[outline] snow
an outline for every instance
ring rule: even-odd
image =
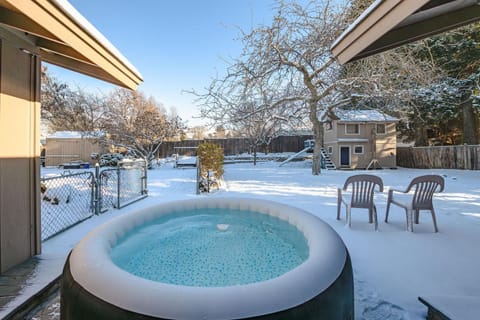
[[[360,110],[362,109],[354,110],[343,110],[339,109],[335,111],[335,115],[339,117],[339,122],[361,122],[365,121],[374,122],[395,122],[400,120],[396,118],[385,114],[377,110]]]
[[[96,138],[100,136],[104,136],[102,132],[92,132],[72,131],[58,131],[51,133],[46,136],[47,139],[71,139],[90,138]]]
[[[331,49],[338,45],[339,41],[340,42],[354,29],[374,11],[382,2],[382,0],[377,0],[369,6],[357,19],[346,28],[343,32],[334,42],[331,46]]]
[[[201,197],[246,197],[266,199],[286,204],[306,210],[321,218],[337,231],[345,243],[351,256],[355,283],[355,307],[356,319],[425,319],[428,308],[418,301],[418,296],[480,297],[480,255],[477,246],[480,241],[480,171],[408,169],[365,171],[324,171],[318,176],[311,175],[311,161],[290,162],[280,167],[278,162],[241,163],[225,165],[224,181],[220,189],[214,193],[195,195],[196,170],[173,168],[174,162],[163,161],[161,166],[148,172],[148,183],[149,197],[120,210],[113,210],[87,220],[44,243],[37,274],[18,299],[28,296],[38,283],[59,274],[70,249],[90,230],[112,218],[154,203]],[[388,188],[404,190],[413,177],[425,174],[439,174],[445,177],[445,191],[435,196],[434,203],[436,211],[439,233],[434,233],[431,216],[428,211],[420,213],[420,224],[414,226],[414,233],[406,232],[406,217],[404,211],[396,206],[391,206],[388,225],[384,221]],[[337,188],[342,186],[348,176],[361,173],[375,174],[382,178],[385,185],[385,191],[376,195],[379,224],[378,231],[369,223],[367,210],[352,208],[352,228],[345,227],[345,208],[342,206],[342,220],[336,220]]]
[[[115,46],[112,45],[102,33],[101,33],[86,19],[66,0],[54,0],[53,2],[67,15],[79,26],[108,50],[114,54],[120,61],[132,71],[140,78],[142,77],[139,71],[131,64],[129,60],[120,53]]]
[[[53,133],[47,135],[47,138],[51,139],[55,138],[56,139],[65,139],[82,138],[82,132],[76,131],[57,131]]]

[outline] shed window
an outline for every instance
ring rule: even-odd
[[[359,134],[360,132],[359,124],[346,124],[346,134]]]
[[[325,122],[325,128],[328,132],[329,131],[333,129],[333,124],[331,120],[327,120],[329,121]]]
[[[376,133],[379,134],[386,134],[386,124],[377,124],[376,127]]]
[[[352,153],[357,154],[363,154],[364,152],[364,146],[362,145],[357,145],[355,146],[354,147],[354,152]]]

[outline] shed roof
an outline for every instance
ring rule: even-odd
[[[338,118],[338,122],[397,122],[398,120],[397,118],[387,115],[377,110],[360,110],[356,109],[352,110],[346,110],[338,109],[333,112]]]
[[[387,50],[439,33],[464,25],[480,20],[480,2],[476,0],[377,0],[335,41],[331,48],[333,56],[337,58],[341,64],[366,57]]]
[[[94,77],[114,84],[134,90],[143,81],[141,75],[125,57],[66,0],[0,0],[0,24],[5,28],[24,33],[26,37],[37,49],[33,54],[39,55],[43,61]]]
[[[73,131],[57,131],[52,133],[51,133],[46,136],[47,139],[73,139],[92,138],[97,138],[104,135],[102,132],[95,132]]]

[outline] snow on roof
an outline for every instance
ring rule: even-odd
[[[57,131],[55,132],[47,135],[46,138],[49,139],[73,139],[78,138],[76,139],[85,138],[91,138],[98,137],[100,133],[96,132],[92,132],[72,131]]]
[[[342,122],[366,122],[364,121],[373,122],[395,122],[400,120],[396,118],[385,114],[377,110],[336,110],[334,113],[340,118],[339,121]]]
[[[339,37],[335,40],[331,46],[331,50],[334,47],[341,41],[355,28],[364,20],[381,4],[383,0],[377,0],[369,6],[356,20],[347,27]]]
[[[134,73],[140,78],[142,78],[140,73],[130,62],[125,56],[124,57],[112,43],[105,38],[105,36],[101,33],[85,18],[66,0],[53,0],[54,3],[67,15],[72,19],[81,27],[88,33],[93,37],[106,48],[117,56],[121,61],[125,65]]]

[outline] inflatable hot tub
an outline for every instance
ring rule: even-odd
[[[151,206],[114,219],[91,232],[75,246],[68,258],[64,268],[61,290],[61,319],[68,319],[330,319],[354,319],[353,277],[350,258],[343,241],[330,226],[317,217],[303,210],[286,205],[264,200],[239,198],[202,198],[193,200],[177,201]],[[185,212],[200,211],[205,209],[238,210],[268,215],[286,221],[302,233],[308,246],[308,257],[299,265],[272,279],[245,284],[222,286],[194,286],[159,282],[140,277],[124,270],[113,262],[110,254],[121,239],[160,217],[174,213],[178,216]]]

